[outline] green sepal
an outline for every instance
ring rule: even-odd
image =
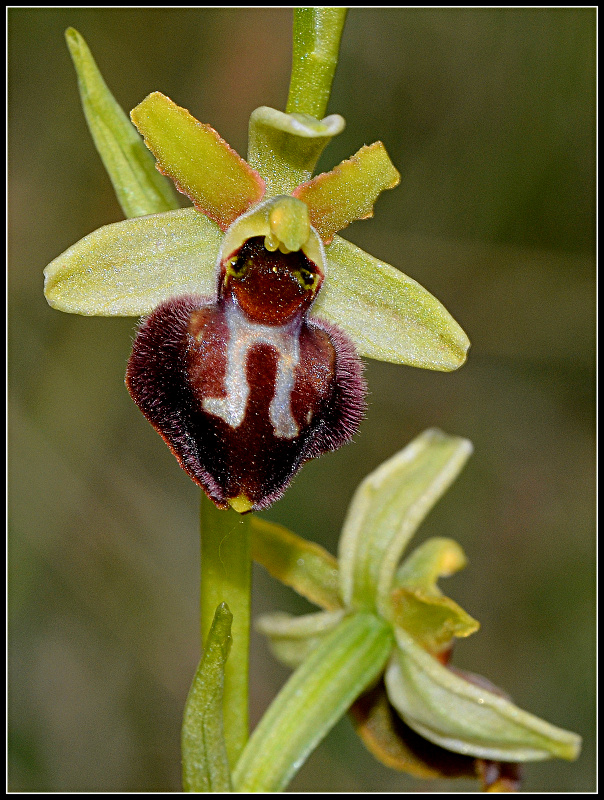
[[[185,109],[180,107],[160,92],[153,92],[131,111],[131,118],[144,139],[147,146],[156,157],[161,172],[170,177],[181,192],[191,199],[196,208],[215,222],[224,232],[233,221],[261,199],[264,193],[264,180],[209,125],[199,122]]]
[[[332,244],[325,248],[327,267],[325,281],[312,310],[312,314],[338,325],[352,338],[360,355],[379,360],[442,371],[455,370],[463,364],[470,344],[466,334],[438,300],[419,284],[396,269],[380,261],[344,239],[336,236]]]
[[[282,791],[310,753],[340,718],[356,697],[376,679],[383,669],[392,647],[391,627],[373,615],[355,614],[344,619],[317,647],[293,674],[271,704],[252,735],[239,760],[233,775],[234,790],[238,792],[273,792]]]
[[[335,611],[343,607],[339,597],[338,566],[337,560],[323,548],[314,542],[310,542],[295,534],[278,524],[253,516],[251,520],[252,552],[253,559],[264,567],[273,577],[294,589],[297,593],[326,610]]]
[[[334,234],[356,220],[373,217],[373,205],[382,191],[396,186],[400,181],[400,176],[390,159],[382,142],[376,142],[371,145],[362,147],[355,155],[341,163],[332,170],[321,174],[294,189],[293,195],[308,205],[310,212],[310,221],[326,245],[333,240]]]
[[[331,115],[322,120],[301,113],[287,114],[266,106],[254,110],[250,117],[248,143],[248,162],[265,180],[267,197],[291,193],[300,184],[310,179],[319,157],[330,140],[345,128],[345,120],[340,115]]]
[[[179,207],[172,183],[155,170],[155,161],[132,124],[109,90],[83,37],[71,26],[64,34],[77,73],[80,96],[88,125],[96,147],[108,173],[125,216],[129,218],[168,211]]]
[[[472,445],[468,440],[449,436],[434,428],[424,432],[397,454],[367,476],[357,489],[348,510],[339,545],[339,560],[341,595],[345,605],[377,611],[388,620],[392,614],[389,600],[394,574],[406,545],[425,516],[454,480],[472,451]]]
[[[437,745],[459,753],[497,761],[529,761],[557,757],[572,760],[578,756],[582,739],[575,734],[556,727],[519,708],[504,697],[462,677],[443,665],[414,641],[410,635],[400,629],[395,629],[397,646],[384,677],[390,701],[407,724],[420,735]]]
[[[119,222],[101,227],[78,242],[50,263],[44,271],[46,299],[53,308],[70,313],[104,316],[141,316],[149,313],[163,300],[184,294],[216,295],[216,259],[223,235],[215,224],[192,208],[188,208]]]
[[[232,615],[225,603],[221,603],[217,608],[205,646],[204,653],[192,683],[185,706],[181,739],[182,749],[183,783],[184,791],[199,792],[228,792],[232,791],[230,771],[224,738],[223,721],[223,704],[224,670],[230,648]]]
[[[292,668],[298,667],[305,659],[319,644],[325,636],[339,624],[345,615],[344,609],[336,611],[325,611],[299,616],[294,616],[281,612],[263,615],[256,619],[255,624],[256,630],[268,638],[272,653],[280,662]]]

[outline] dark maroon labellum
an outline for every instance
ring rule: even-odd
[[[265,250],[263,236],[247,240],[238,252],[222,261],[217,301],[189,295],[162,303],[140,326],[128,365],[126,383],[134,401],[167,443],[186,472],[220,508],[230,505],[240,512],[265,508],[281,497],[291,479],[305,461],[347,443],[357,430],[365,409],[361,363],[350,340],[334,326],[308,317],[308,312],[324,276],[301,251],[286,254]]]

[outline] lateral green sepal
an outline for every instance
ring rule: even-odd
[[[44,270],[46,299],[52,307],[68,313],[103,316],[140,316],[150,313],[160,302],[182,294],[214,295],[216,291],[216,261],[222,237],[221,232],[215,224],[191,207],[146,217],[139,217],[104,226],[85,237],[51,262]]]
[[[336,611],[325,611],[299,616],[294,616],[281,612],[263,615],[256,619],[255,624],[256,630],[268,638],[273,655],[282,663],[292,668],[298,667],[305,659],[319,644],[322,640],[343,618],[345,613],[343,609]]]
[[[335,235],[333,242],[325,248],[327,266],[325,282],[312,309],[313,315],[338,325],[352,338],[360,355],[379,360],[436,370],[449,371],[457,369],[465,362],[469,343],[468,337],[440,302],[418,283],[393,267],[380,261],[344,239]]]

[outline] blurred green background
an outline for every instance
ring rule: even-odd
[[[422,526],[415,543],[433,534],[456,537],[470,558],[465,572],[441,583],[445,591],[482,622],[482,630],[456,647],[455,665],[485,674],[527,710],[584,736],[584,750],[577,763],[545,762],[526,766],[525,791],[593,791],[594,780],[595,277],[595,9],[432,9],[352,9],[328,111],[344,114],[348,128],[328,147],[319,167],[326,170],[365,144],[381,138],[402,175],[401,186],[379,199],[374,220],[356,223],[345,233],[353,242],[412,276],[439,298],[466,330],[473,344],[467,365],[450,375],[373,362],[366,364],[371,407],[355,443],[304,467],[285,498],[264,515],[334,550],[347,505],[361,478],[429,426],[472,439],[476,451],[461,477]],[[136,321],[72,317],[49,309],[42,295],[42,270],[47,263],[90,231],[123,217],[88,133],[63,32],[71,24],[84,35],[118,101],[128,111],[150,92],[159,89],[217,131],[245,155],[248,116],[259,104],[284,109],[289,78],[292,10],[285,9],[12,9],[8,11],[10,504],[9,647],[10,787],[13,791],[179,791],[179,728],[183,704],[198,657],[198,491],[130,400],[122,382]],[[360,792],[469,791],[474,783],[418,781],[375,763],[344,719],[301,769],[290,790]],[[255,723],[288,674],[255,636],[252,655],[252,719]],[[309,605],[256,569],[254,610],[306,611]]]

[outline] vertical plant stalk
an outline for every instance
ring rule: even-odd
[[[224,716],[224,732],[227,754],[231,769],[235,767],[240,754],[248,739],[248,693],[251,575],[250,515],[241,515],[231,510],[220,510],[202,493],[200,528],[201,539],[201,641],[206,642],[217,607],[225,601],[233,615],[231,634],[232,644],[225,668],[223,708]]]
[[[292,73],[286,110],[287,113],[305,113],[321,120],[325,115],[338,58],[340,40],[347,12],[347,8],[295,8],[294,13]]]

